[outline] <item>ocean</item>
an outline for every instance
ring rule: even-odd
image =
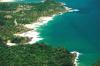
[[[56,47],[64,47],[70,51],[77,51],[81,53],[80,57],[79,58],[79,66],[90,66],[98,60],[100,59],[100,6],[99,8],[100,4],[100,0],[57,0],[63,2],[67,4],[66,6],[72,7],[73,8],[81,10],[79,12],[65,13],[62,15],[57,16],[51,21],[46,25],[40,27],[39,32],[40,32],[40,36],[45,39],[40,42],[44,42],[49,45]]]
[[[63,15],[59,15],[55,17],[52,21],[49,21],[49,23],[40,27],[38,30],[40,32],[40,36],[45,39],[39,42],[43,42],[54,47],[63,47],[69,50],[70,51],[77,51],[81,53],[81,55],[79,57],[79,66],[91,66],[91,64],[96,63],[94,62],[100,59],[100,6],[99,8],[100,4],[100,0],[58,0],[58,1],[66,3],[66,6],[76,9],[77,9],[81,10],[78,12],[64,13]],[[24,0],[22,1],[29,2],[39,2],[42,0]]]

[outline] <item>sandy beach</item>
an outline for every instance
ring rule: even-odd
[[[49,21],[53,20],[53,18],[57,15],[52,15],[54,16],[49,17],[51,16],[44,17],[40,17],[37,21],[32,23],[33,24],[25,24],[24,27],[31,29],[33,30],[29,31],[28,31],[21,34],[13,34],[16,36],[26,37],[31,38],[31,39],[32,40],[27,43],[25,44],[33,44],[40,40],[44,39],[39,36],[39,34],[41,33],[37,32],[37,29],[42,25],[46,25]]]
[[[37,32],[37,29],[42,25],[46,25],[49,21],[53,20],[54,17],[58,15],[62,15],[64,13],[60,12],[61,13],[50,16],[40,17],[37,21],[30,24],[25,24],[24,27],[27,28],[31,29],[33,30],[29,31],[19,34],[13,34],[16,36],[26,37],[31,38],[31,39],[32,40],[25,44],[33,44],[43,39],[44,38],[42,38],[38,35],[41,33]],[[70,12],[72,9],[73,8],[69,8],[65,6],[64,6],[66,10],[66,12]]]

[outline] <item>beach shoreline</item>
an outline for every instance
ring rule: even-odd
[[[34,22],[31,24],[25,24],[24,27],[32,30],[30,31],[29,31],[19,34],[14,34],[15,36],[26,37],[30,38],[32,39],[28,42],[24,44],[33,44],[43,39],[43,37],[42,39],[39,35],[40,33],[36,30],[43,25],[46,25],[49,21],[53,20],[53,18],[57,15],[52,15],[54,16],[41,17],[35,22]]]
[[[30,39],[32,40],[27,43],[24,44],[33,44],[41,40],[42,40],[44,39],[39,36],[39,34],[41,33],[37,32],[37,29],[43,25],[46,25],[48,22],[53,20],[55,16],[62,15],[63,13],[64,12],[59,12],[59,14],[55,14],[51,16],[46,16],[40,17],[37,21],[30,24],[28,24],[22,25],[26,28],[31,29],[31,31],[29,31],[19,34],[13,34],[16,36],[25,37],[32,38]],[[64,6],[66,10],[66,12],[71,12],[69,11],[73,9],[65,6]]]
[[[82,54],[76,51],[73,51],[71,52],[70,53],[75,55],[74,64],[76,66],[80,65],[79,64],[79,56]]]
[[[55,14],[51,16],[46,16],[40,17],[37,21],[33,22],[30,24],[21,24],[26,28],[30,29],[32,30],[25,32],[21,33],[17,33],[13,35],[16,36],[23,37],[27,37],[32,40],[28,41],[30,42],[24,43],[27,44],[33,44],[41,40],[42,40],[44,39],[40,37],[39,34],[40,34],[37,30],[38,28],[42,26],[47,24],[48,22],[53,20],[55,16],[62,15],[65,13],[71,12],[75,10],[66,6],[65,5],[64,3],[64,8],[67,10],[64,12],[59,12],[59,14]],[[17,44],[13,43],[9,43],[11,42],[7,43],[8,46],[13,46]]]

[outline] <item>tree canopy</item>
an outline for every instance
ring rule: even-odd
[[[74,58],[75,57],[66,50],[67,49],[61,48],[53,48],[53,47],[42,44],[25,45],[12,46],[12,47],[5,46],[0,44],[0,65],[5,66],[74,66],[73,62]]]

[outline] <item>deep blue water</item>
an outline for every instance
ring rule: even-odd
[[[100,4],[100,0],[57,0],[63,2],[67,4],[67,6],[77,9],[81,10],[79,12],[67,13],[66,13],[61,16],[60,14],[60,16],[56,16],[53,21],[50,21],[47,25],[43,26],[41,26],[40,30],[39,28],[40,36],[45,39],[41,41],[44,42],[55,47],[64,47],[71,51],[77,51],[83,54],[79,57],[79,62],[80,62],[79,66],[89,66],[97,60],[100,59],[100,6],[99,8]],[[23,1],[32,2],[38,2],[42,0],[25,0]]]

